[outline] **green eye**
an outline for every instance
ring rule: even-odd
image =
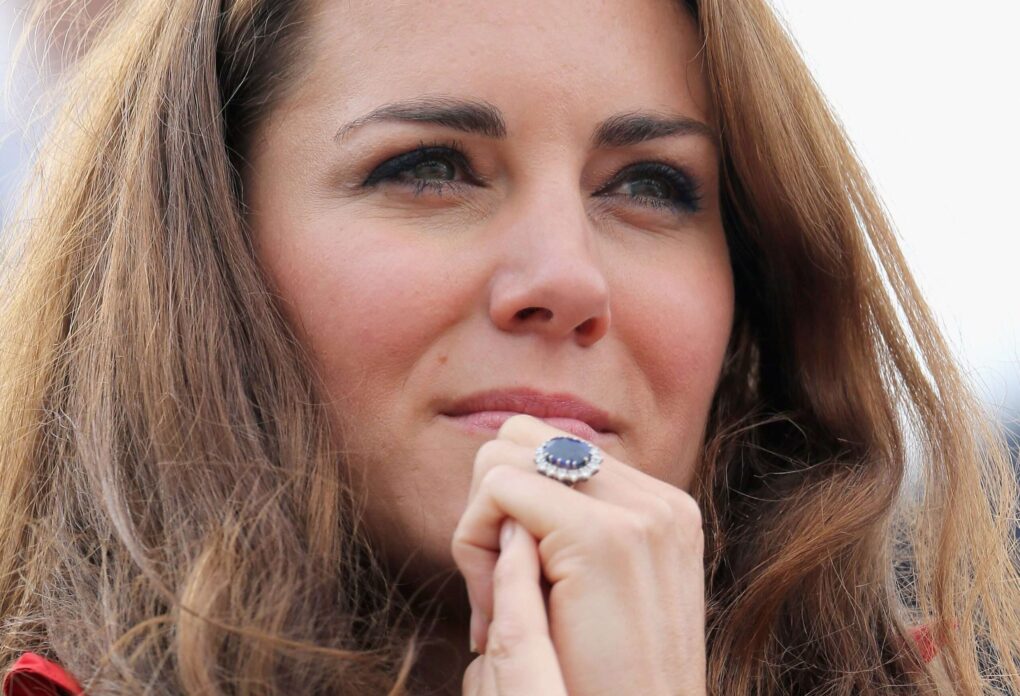
[[[607,186],[596,195],[610,197],[620,197],[657,208],[669,208],[681,214],[696,213],[701,207],[701,200],[696,179],[673,166],[658,162],[642,162],[626,168]]]
[[[671,197],[672,193],[669,187],[662,182],[650,179],[643,179],[627,182],[625,185],[628,189],[630,195],[638,197],[650,197],[667,199]]]
[[[418,163],[411,169],[406,171],[412,176],[406,177],[421,180],[432,180],[436,179],[448,181],[453,180],[456,176],[456,167],[447,161],[441,160],[433,159]]]
[[[449,145],[435,145],[423,146],[389,159],[374,169],[364,182],[363,186],[370,187],[385,182],[389,182],[414,188],[416,194],[420,194],[426,189],[432,189],[438,193],[450,188],[466,183],[477,184],[476,178],[472,174],[465,155],[458,149]]]

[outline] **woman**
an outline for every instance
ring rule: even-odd
[[[126,4],[81,64],[51,138],[6,310],[0,509],[2,664],[34,654],[75,676],[87,693],[296,694],[745,694],[977,693],[1017,682],[1020,590],[1006,538],[1016,496],[1004,452],[962,380],[909,274],[868,181],[783,30],[759,0],[494,3],[186,1]],[[583,464],[589,478],[567,486],[535,470]]]

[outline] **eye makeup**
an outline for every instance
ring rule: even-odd
[[[594,195],[628,198],[642,205],[646,205],[656,208],[668,208],[679,214],[692,214],[698,212],[701,208],[700,184],[694,177],[682,169],[659,161],[643,161],[625,167],[612,181]],[[617,189],[627,185],[632,195],[609,192]],[[643,192],[635,194],[635,190]]]
[[[429,143],[422,141],[416,148],[391,158],[374,168],[362,184],[366,188],[376,187],[384,182],[392,182],[413,187],[416,196],[428,190],[438,193],[465,185],[484,185],[482,178],[474,174],[463,148],[458,141],[440,141]],[[460,179],[456,178],[459,173],[463,175]]]
[[[416,197],[431,193],[437,195],[460,192],[473,187],[484,187],[488,185],[484,178],[476,174],[462,145],[455,141],[420,142],[417,147],[387,159],[372,169],[360,186],[364,189],[378,188],[383,185],[395,185],[407,188]],[[635,205],[667,210],[681,216],[697,213],[702,207],[701,185],[698,179],[686,169],[664,161],[648,160],[629,164],[616,173],[609,182],[591,195]]]

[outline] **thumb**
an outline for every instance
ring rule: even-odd
[[[484,676],[476,682],[479,694],[498,696],[567,696],[564,681],[549,631],[549,625],[541,583],[541,568],[536,541],[529,532],[509,517],[501,530],[501,551],[493,573],[493,614],[482,656],[484,664],[477,667]]]

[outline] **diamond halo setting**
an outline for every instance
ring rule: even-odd
[[[580,481],[588,480],[599,471],[603,458],[599,448],[581,439],[567,436],[557,436],[546,441],[536,449],[534,460],[537,470],[544,475],[560,481],[568,486],[572,486]]]

